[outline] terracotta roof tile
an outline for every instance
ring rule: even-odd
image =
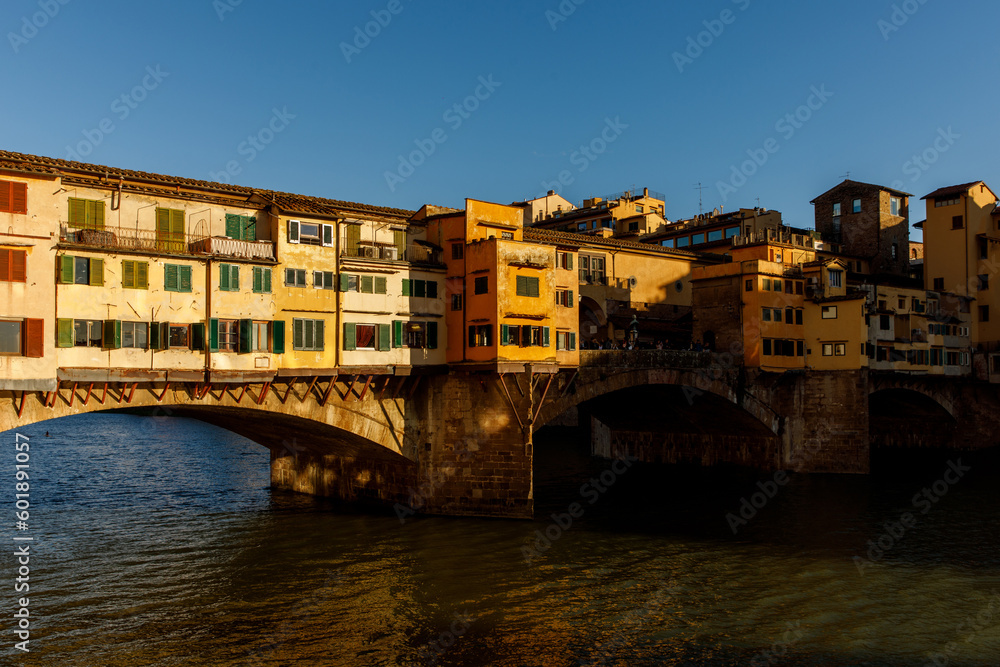
[[[969,183],[941,188],[930,193],[921,198],[923,200],[945,196],[953,194],[962,194],[966,192],[975,185],[983,182],[981,180]]]

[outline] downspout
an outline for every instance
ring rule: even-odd
[[[341,250],[341,245],[340,228],[345,219],[338,219],[334,221],[335,229],[335,238],[334,249],[335,253],[334,264],[334,282],[336,289],[335,328],[333,339],[337,341],[334,347],[334,368],[339,369],[341,365],[341,351],[343,343],[341,339],[342,333],[342,328],[341,317],[343,293],[340,288]]]

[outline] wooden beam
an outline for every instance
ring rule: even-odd
[[[297,377],[293,377],[288,381],[286,393],[285,392],[284,398],[280,396],[277,391],[275,392],[283,406],[285,404],[296,380],[297,380]]]
[[[553,380],[554,375],[550,374],[548,378],[547,382],[540,401],[536,410],[532,418],[531,424],[534,424],[537,419],[540,412],[543,406],[548,392]]]
[[[371,383],[373,376],[369,375],[362,390],[360,396],[359,394],[358,402],[362,402],[366,394]]]
[[[515,415],[520,427],[523,432],[524,425],[517,410],[505,381],[505,374],[501,373],[499,376],[499,382],[503,388],[503,392],[507,399],[508,403]]]
[[[262,405],[266,399],[271,387],[271,382],[265,382],[262,388],[261,394],[257,401],[257,405]]]
[[[172,382],[167,382],[164,389],[162,393],[157,397],[155,393],[150,386],[150,391],[157,400],[158,403],[162,401],[166,394],[169,390]]]
[[[83,405],[85,406],[88,404],[91,397],[94,384],[95,383],[90,383],[87,392],[86,397],[83,401]]]
[[[71,393],[71,398],[69,402],[69,406],[72,407],[75,401],[76,396],[76,392],[78,385],[78,383],[74,383]]]
[[[17,410],[17,416],[19,420],[22,416],[26,401],[26,392],[22,390],[21,394],[21,398],[20,405]],[[15,403],[16,405],[16,398]]]

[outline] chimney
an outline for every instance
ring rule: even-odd
[[[643,196],[648,198],[649,194],[648,188],[644,188],[644,192]]]

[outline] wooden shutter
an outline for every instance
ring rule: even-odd
[[[136,261],[136,287],[139,289],[148,289],[148,262],[140,262]]]
[[[438,322],[427,322],[427,349],[437,349],[438,345]]]
[[[74,284],[75,280],[75,262],[73,256],[64,255],[59,258],[60,278],[60,282],[64,284]]]
[[[24,319],[24,356],[31,358],[40,358],[44,356],[44,320],[40,319],[29,319]]]
[[[89,270],[90,274],[89,279],[89,284],[93,286],[104,286],[104,260],[100,258],[91,258],[89,261]]]
[[[527,278],[528,294],[529,298],[530,297],[536,298],[540,296],[539,286],[540,282],[538,277]]]
[[[86,203],[87,209],[87,228],[101,230],[104,228],[104,201],[93,200]]]
[[[121,349],[121,331],[122,325],[121,321],[115,320],[105,320],[103,324],[103,347],[106,349]]]
[[[383,295],[387,293],[387,281],[386,277],[377,276],[374,280],[374,290],[375,294],[383,294]]]
[[[427,281],[427,298],[437,298],[438,293],[437,289],[438,285],[436,281]]]
[[[569,336],[570,347],[568,348],[571,350],[576,350],[576,333],[570,333]]]
[[[360,242],[360,238],[361,226],[357,224],[349,224],[346,229],[347,249],[349,256],[357,256]]]
[[[542,327],[542,346],[546,347],[550,347],[550,327]]]
[[[352,323],[344,323],[344,351],[356,350],[356,325]]]
[[[179,265],[166,264],[164,268],[165,273],[164,280],[164,287],[166,291],[179,291]]]
[[[11,277],[12,255],[13,251],[6,249],[0,249],[0,281],[10,281],[12,276]]]
[[[242,218],[245,224],[243,228],[243,240],[248,241],[256,241],[257,239],[256,221],[257,221],[255,216],[248,217],[244,216]]]
[[[403,330],[402,328],[403,322],[397,320],[392,322],[393,332],[393,346],[398,348],[402,347],[403,339]]]
[[[333,234],[334,229],[333,225],[324,224],[322,227],[322,245],[325,247],[329,247],[334,245]]]
[[[170,229],[170,209],[156,208],[156,227],[157,249],[161,251],[169,249]]]
[[[14,182],[12,185],[12,195],[11,199],[12,205],[12,212],[16,214],[27,214],[27,184]]]
[[[390,335],[391,329],[389,324],[378,324],[378,350],[383,351],[391,349]]]
[[[426,296],[426,282],[422,280],[413,280],[413,296],[416,297],[421,298]]]
[[[258,293],[263,292],[263,278],[262,274],[263,270],[261,267],[252,267],[252,291]]]
[[[71,319],[57,319],[57,347],[64,348],[70,348],[74,346],[74,321]]]
[[[219,289],[223,291],[230,291],[230,265],[226,264],[219,264]]]
[[[340,286],[340,291],[344,292],[348,291],[349,285],[349,275],[345,273],[341,273],[339,278]]]
[[[527,296],[527,290],[525,286],[525,277],[517,274],[516,279],[516,294],[519,296]]]
[[[26,263],[27,251],[11,250],[11,282],[26,282]]]
[[[295,220],[288,220],[288,242],[293,244],[297,244],[300,242],[299,233],[299,221]]]
[[[214,352],[219,352],[219,319],[212,318],[209,322],[208,336],[209,340],[209,351]]]
[[[315,349],[321,351],[325,349],[325,321],[321,320],[314,320],[313,325],[315,329],[315,341],[314,345]]]
[[[185,214],[183,210],[170,210],[170,233],[174,240],[182,241],[185,233]]]
[[[572,271],[574,262],[574,257],[572,253],[566,253],[566,268]]]
[[[160,323],[156,322],[151,322],[149,332],[149,339],[150,349],[155,350],[163,349],[163,342],[161,339],[162,329]]]
[[[272,335],[272,353],[277,354],[283,354],[285,351],[285,329],[286,325],[284,321],[274,321],[271,323]]]
[[[468,347],[476,347],[476,326],[468,326]]]
[[[262,293],[271,293],[272,289],[271,282],[272,273],[272,269],[268,268],[261,268],[262,282]]]
[[[500,345],[509,345],[509,325],[505,324],[500,324]]]
[[[573,290],[568,290],[567,295],[567,301],[566,305],[569,307],[575,307],[575,303],[574,294]]]
[[[230,268],[231,275],[230,280],[230,287],[231,291],[239,291],[240,287],[239,269],[239,265],[231,265]]]
[[[122,260],[122,284],[124,288],[136,288],[136,275],[135,277],[137,261]]]
[[[12,190],[13,182],[7,181],[0,181],[0,212],[12,212]]]
[[[243,319],[239,321],[239,353],[247,353],[251,351],[253,321],[248,319]]]
[[[374,292],[374,283],[373,276],[361,276],[360,281],[360,292],[370,294]]]
[[[394,230],[394,243],[397,249],[397,258],[401,260],[405,258],[405,253],[407,246],[406,240],[407,236],[406,232],[401,230]]]
[[[243,227],[241,217],[240,215],[226,214],[225,219],[225,233],[228,238],[239,240],[243,240]]]
[[[179,266],[179,291],[184,292],[192,292],[192,266]]]
[[[302,349],[304,346],[304,325],[305,321],[301,319],[293,319],[293,349]]]
[[[205,323],[193,323],[190,328],[190,346],[192,350],[199,351],[203,351],[205,348]]]
[[[69,214],[69,218],[68,223],[70,227],[85,227],[87,215],[87,204],[86,200],[78,198],[69,198],[68,202]]]
[[[404,279],[402,282],[402,296],[407,297],[411,296],[411,290],[412,281],[408,279]]]

